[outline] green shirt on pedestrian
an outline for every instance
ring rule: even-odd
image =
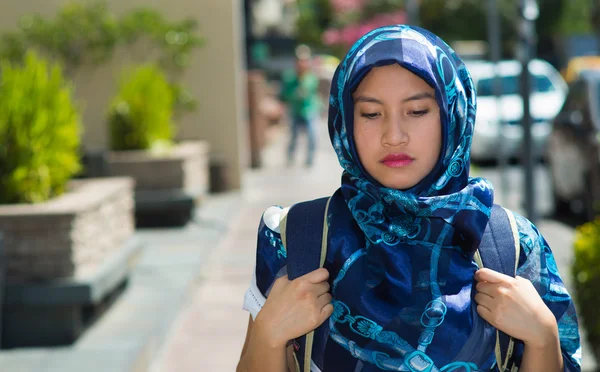
[[[320,105],[319,97],[318,93],[319,81],[316,75],[311,72],[306,72],[299,78],[295,70],[285,71],[282,77],[282,86],[281,97],[283,101],[289,104],[291,115],[295,117],[301,117],[305,119],[311,118],[319,113]]]

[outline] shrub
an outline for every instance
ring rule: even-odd
[[[42,53],[46,57],[59,61],[65,66],[66,75],[73,75],[81,65],[101,63],[108,59],[119,42],[120,31],[118,21],[103,2],[88,4],[77,2],[69,2],[60,9],[54,19],[48,19],[38,14],[29,14],[22,17],[19,22],[17,30],[4,33],[0,36],[0,56],[15,61],[21,61],[27,50],[34,48]]]
[[[578,309],[587,333],[588,340],[591,345],[596,358],[600,357],[600,319],[597,314],[597,310],[600,304],[597,294],[600,287],[600,216],[596,220],[585,224],[577,228],[574,246],[575,256],[572,272],[574,279],[576,295],[575,297],[579,305]]]
[[[134,8],[118,17],[111,11],[105,1],[82,2],[78,1],[68,1],[58,12],[54,18],[49,19],[37,14],[27,14],[20,19],[16,30],[0,34],[0,58],[18,62],[22,61],[27,50],[34,48],[46,57],[60,62],[65,68],[64,73],[73,78],[83,66],[96,66],[111,59],[117,49],[124,49],[124,54],[137,63],[150,62],[156,63],[167,73],[169,80],[179,85],[174,86],[176,95],[174,111],[180,115],[194,111],[197,107],[197,102],[181,83],[182,75],[192,59],[193,52],[204,44],[204,38],[198,33],[198,23],[192,18],[175,21],[169,20],[160,12],[149,7]]]
[[[111,145],[111,150],[144,150],[165,142],[170,143],[173,137],[173,126],[172,121],[174,101],[174,90],[158,67],[154,65],[145,65],[139,67],[127,74],[121,82],[119,95],[115,98],[109,112],[109,121]]]
[[[59,64],[52,64],[41,58],[34,52],[28,52],[22,65],[17,65],[4,60],[1,65],[2,75],[0,79],[0,203],[32,203],[45,201],[64,192],[68,181],[80,168],[78,152],[81,126],[79,112],[73,101],[71,86],[64,79],[62,69]]]

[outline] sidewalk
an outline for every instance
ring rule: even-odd
[[[256,231],[262,212],[268,207],[275,204],[287,206],[299,201],[329,195],[339,187],[341,169],[329,142],[325,121],[320,128],[319,142],[314,168],[309,169],[302,167],[304,152],[299,150],[296,167],[285,167],[285,153],[288,136],[280,132],[264,152],[264,166],[258,170],[249,170],[246,175],[242,201],[235,215],[231,215],[227,234],[212,251],[202,270],[202,277],[193,291],[171,330],[164,347],[153,366],[152,372],[185,372],[200,371],[223,372],[234,371],[241,351],[249,314],[241,309],[244,294],[250,282],[255,258]],[[537,224],[555,252],[559,269],[571,293],[570,266],[572,258],[572,229],[554,221],[544,220]],[[520,184],[513,183],[505,206],[520,212],[521,206],[509,204],[519,202]],[[595,363],[584,344],[584,371],[590,371],[595,367]],[[300,141],[298,149],[304,149],[305,141]]]
[[[190,296],[188,304],[184,307],[172,328],[162,353],[152,368],[152,372],[188,372],[197,371],[226,372],[235,371],[243,343],[249,314],[241,309],[244,294],[249,285],[254,267],[257,229],[263,211],[271,205],[289,205],[299,201],[330,195],[339,187],[341,170],[328,138],[326,125],[324,121],[320,129],[319,143],[313,168],[304,168],[305,140],[302,136],[297,147],[297,165],[289,168],[285,166],[287,133],[276,134],[274,142],[263,152],[264,166],[260,169],[247,171],[242,201],[236,215],[232,215],[227,235],[213,251],[202,270],[202,279]]]

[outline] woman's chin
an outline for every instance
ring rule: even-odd
[[[403,179],[399,179],[395,178],[397,179],[384,179],[383,182],[381,180],[380,182],[384,187],[397,190],[406,190],[411,188],[417,185],[418,181],[412,180]]]

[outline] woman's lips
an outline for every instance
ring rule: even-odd
[[[399,154],[390,154],[381,160],[381,163],[391,168],[398,168],[407,166],[411,164],[415,159],[407,154],[401,153]]]

